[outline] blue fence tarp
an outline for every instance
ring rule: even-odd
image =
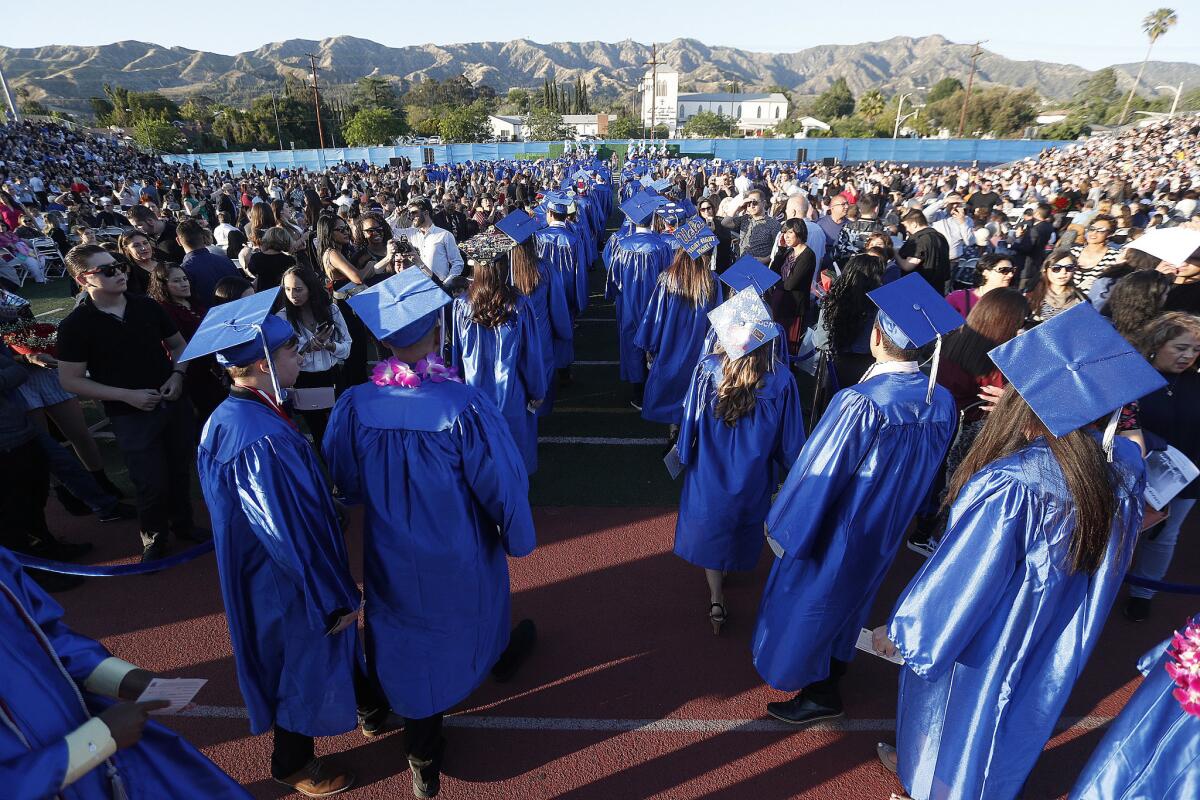
[[[677,146],[682,154],[737,160],[760,157],[766,160],[795,160],[799,149],[806,149],[809,162],[831,157],[843,162],[889,161],[913,164],[967,164],[976,161],[984,165],[1003,163],[1037,155],[1041,150],[1072,144],[1066,141],[1034,140],[934,139],[846,139],[838,138],[770,139],[748,138],[744,139],[701,139],[657,140],[651,144]],[[394,157],[408,157],[415,165],[423,162],[423,149],[432,150],[435,163],[502,160],[548,154],[551,142],[474,143],[425,146],[402,146],[230,152],[163,156],[168,163],[198,163],[205,171],[275,167],[319,170],[345,162],[385,165]],[[629,140],[596,141],[596,145],[629,145]]]

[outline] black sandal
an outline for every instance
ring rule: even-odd
[[[721,626],[727,621],[727,609],[723,603],[714,602],[710,604],[709,615],[709,620],[712,625],[714,635],[720,635]],[[719,609],[715,613],[713,609]]]

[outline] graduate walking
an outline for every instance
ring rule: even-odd
[[[869,295],[880,309],[869,340],[875,361],[862,382],[837,393],[792,467],[767,519],[767,533],[778,556],[765,587],[752,647],[754,664],[762,677],[775,689],[798,692],[790,701],[767,704],[770,716],[795,725],[840,716],[844,711],[839,685],[881,583],[902,542],[904,534],[943,459],[958,422],[952,395],[917,368],[930,343],[964,323],[961,317],[917,275],[877,289]]]
[[[895,749],[881,744],[880,755],[915,800],[1011,800],[1018,797],[1100,635],[1130,562],[1144,510],[1145,468],[1136,443],[1114,435],[1120,407],[1164,385],[1164,379],[1086,302],[988,352],[1010,383],[950,483],[946,501],[950,509],[946,531],[936,551],[904,590],[886,627],[874,630],[877,651],[902,654]],[[1091,424],[1102,417],[1108,420],[1103,436]]]
[[[273,730],[272,778],[312,798],[341,792],[354,784],[354,775],[325,758],[315,758],[314,737],[341,734],[361,724],[365,736],[375,737],[395,727],[388,705],[365,674],[357,632],[361,595],[350,570],[339,516],[315,451],[282,409],[281,393],[295,384],[301,365],[295,333],[287,321],[270,313],[280,292],[278,288],[211,309],[184,351],[181,362],[214,353],[234,383],[229,397],[214,411],[204,429],[197,457],[198,476],[213,525],[217,564],[240,688],[248,709],[252,734]]]
[[[507,556],[525,556],[535,548],[535,537],[528,497],[528,480],[517,446],[495,404],[480,390],[462,383],[437,356],[442,310],[451,298],[419,270],[407,270],[351,298],[353,308],[392,355],[377,366],[370,382],[347,390],[334,406],[323,447],[331,475],[350,503],[364,505],[365,612],[368,660],[393,707],[405,717],[405,746],[417,797],[436,796],[445,744],[442,734],[443,714],[466,697],[489,675],[507,681],[532,646],[537,632],[529,619],[510,632],[510,592]]]
[[[704,569],[710,593],[708,616],[716,635],[729,618],[723,591],[724,572],[752,570],[757,563],[763,546],[762,526],[781,475],[796,460],[805,438],[800,397],[793,375],[773,358],[772,350],[782,345],[779,328],[770,320],[770,313],[755,292],[742,292],[712,312],[719,351],[703,358],[695,368],[682,413],[682,425],[676,447],[685,476],[675,535],[674,554]]]

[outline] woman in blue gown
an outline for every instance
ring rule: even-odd
[[[917,800],[964,798],[1007,800],[1018,797],[1095,645],[1127,569],[1143,513],[1145,471],[1138,446],[1120,436],[1103,442],[1089,424],[1163,384],[1160,375],[1086,302],[989,352],[1010,383],[951,482],[946,501],[950,510],[946,532],[938,548],[902,593],[887,627],[875,629],[875,649],[902,655],[896,750],[880,745],[880,758],[895,768],[909,795]]]
[[[638,328],[634,342],[645,353],[648,370],[641,416],[652,422],[666,423],[677,429],[682,418],[683,404],[694,368],[701,355],[709,325],[708,314],[717,304],[716,281],[703,256],[697,260],[684,249],[679,249],[669,269],[659,276],[647,309]]]
[[[1069,796],[1073,800],[1138,800],[1143,797],[1158,800],[1193,800],[1200,796],[1200,715],[1188,712],[1175,694],[1177,686],[1165,667],[1172,657],[1166,648],[1173,640],[1167,640],[1143,656],[1137,667],[1145,678],[1111,726],[1086,765]],[[1200,614],[1192,619],[1193,636],[1200,632]]]
[[[118,786],[129,800],[155,800],[177,797],[247,800],[251,796],[176,733],[149,721],[136,742],[116,751],[116,734],[106,724],[105,713],[115,707],[111,698],[128,701],[135,699],[153,676],[143,671],[135,689],[127,676],[137,668],[113,656],[98,642],[73,631],[62,621],[63,609],[27,576],[8,550],[0,547],[0,784],[0,795],[9,800],[40,800],[51,797],[66,800],[108,800],[119,797]]]
[[[534,412],[541,405],[547,390],[545,363],[534,309],[527,298],[518,294],[508,280],[507,271],[499,261],[484,259],[474,261],[473,279],[468,292],[454,301],[453,318],[452,360],[465,382],[479,389],[494,402],[504,418],[520,450],[527,473],[532,474],[537,467],[537,420]]]
[[[799,393],[792,373],[777,363],[772,353],[780,333],[760,300],[761,318],[752,324],[717,332],[721,342],[717,353],[704,357],[695,368],[687,394],[676,448],[685,475],[675,535],[674,553],[689,562],[704,568],[710,594],[709,619],[716,634],[727,619],[722,574],[729,570],[751,570],[756,565],[764,543],[763,524],[780,477],[796,459],[805,440]]]

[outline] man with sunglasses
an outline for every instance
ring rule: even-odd
[[[738,233],[738,240],[735,246],[738,258],[745,255],[750,255],[765,265],[769,262],[773,247],[781,229],[780,221],[768,215],[767,198],[765,193],[758,189],[751,189],[746,193],[745,198],[735,209],[732,215],[719,220],[720,225]]]
[[[455,238],[450,232],[434,224],[432,206],[428,199],[421,197],[410,198],[407,208],[409,225],[395,230],[395,236],[406,236],[414,249],[409,254],[401,254],[405,266],[420,265],[442,283],[460,276],[465,266]]]
[[[165,557],[170,533],[191,540],[207,538],[207,534],[194,528],[190,496],[190,469],[195,453],[195,425],[192,407],[183,393],[184,367],[177,362],[187,343],[163,308],[150,298],[126,294],[126,266],[117,263],[108,251],[97,245],[77,245],[64,258],[70,273],[87,295],[61,323],[58,332],[59,377],[65,391],[101,401],[135,487],[143,548],[143,563]]]

